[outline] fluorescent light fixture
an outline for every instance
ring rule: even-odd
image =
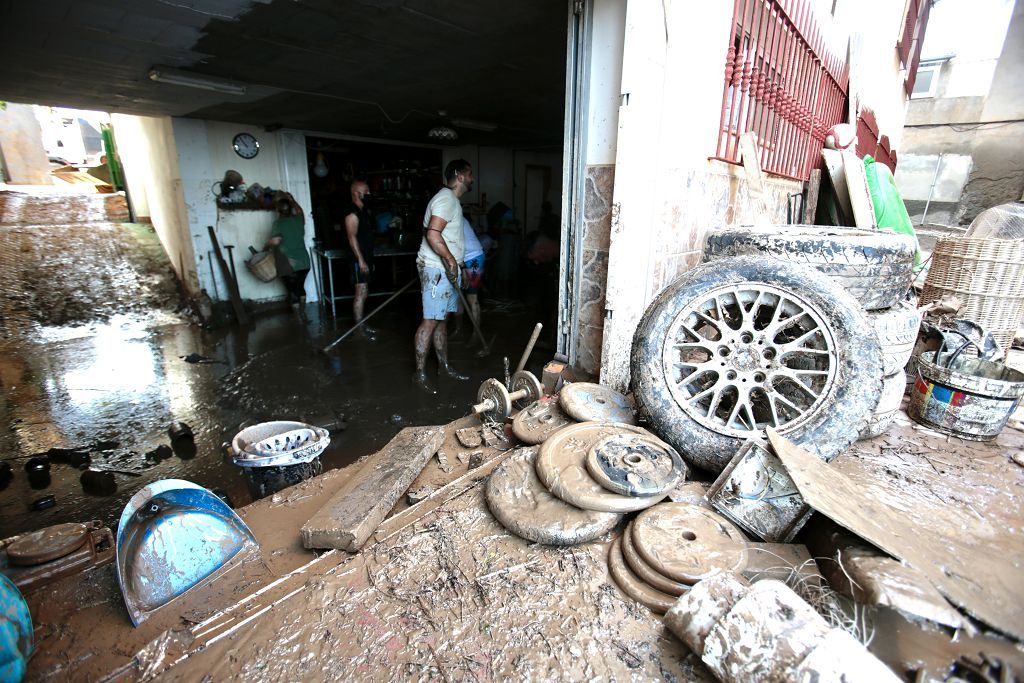
[[[469,119],[456,118],[451,120],[452,124],[459,127],[477,130],[487,132],[494,132],[498,127],[498,125],[494,123]]]
[[[151,81],[194,88],[235,95],[243,95],[247,92],[244,84],[214,77],[202,76],[166,67],[155,66],[147,73]]]

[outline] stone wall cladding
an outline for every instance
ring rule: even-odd
[[[587,167],[585,181],[583,256],[581,275],[579,307],[579,327],[577,331],[577,368],[593,376],[599,375],[605,310],[605,299],[610,241],[612,201],[615,165],[593,165]]]

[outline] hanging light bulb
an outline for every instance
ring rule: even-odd
[[[313,170],[315,176],[319,178],[323,178],[327,176],[329,172],[329,169],[326,163],[322,152],[318,152],[315,164]]]

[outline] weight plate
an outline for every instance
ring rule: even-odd
[[[692,584],[719,571],[738,572],[745,568],[747,561],[746,541],[741,532],[730,522],[723,517],[702,507],[685,503],[666,503],[647,510],[636,518],[633,524],[633,544],[638,554],[656,571],[678,582]]]
[[[688,591],[691,586],[677,582],[661,574],[655,570],[637,553],[632,541],[632,521],[622,535],[622,553],[627,565],[639,579],[656,589],[673,596],[679,596]]]
[[[486,495],[488,506],[497,520],[511,532],[530,541],[551,545],[565,546],[588,542],[610,531],[622,519],[620,514],[584,510],[565,503],[546,490],[535,473],[535,462],[539,448],[520,448],[495,469],[488,481]]]
[[[616,539],[609,550],[608,563],[610,573],[615,582],[625,594],[658,614],[665,614],[675,603],[676,597],[657,590],[640,580],[625,563],[621,549],[621,539]]]
[[[524,390],[527,392],[525,397],[515,401],[515,407],[522,408],[539,399],[543,396],[543,389],[541,383],[533,373],[526,371],[518,371],[513,376],[510,384],[512,393]]]
[[[621,433],[606,438],[597,443],[587,454],[586,467],[591,476],[607,490],[626,496],[640,496],[666,494],[681,482],[688,472],[680,455],[672,448],[659,440],[628,433]]]
[[[65,523],[56,525],[23,535],[8,545],[6,549],[9,561],[14,566],[32,566],[42,564],[66,556],[84,545],[88,539],[89,529],[84,523]]]
[[[561,407],[569,416],[579,421],[606,421],[627,424],[636,424],[634,411],[627,398],[622,394],[602,385],[584,382],[578,382],[565,385],[559,393]]]
[[[574,420],[565,415],[561,409],[557,397],[544,397],[518,412],[513,420],[512,427],[515,436],[522,442],[533,445],[543,443],[551,434],[568,425],[575,424]]]
[[[654,438],[649,432],[637,426],[606,422],[586,422],[565,427],[552,435],[542,444],[536,465],[537,473],[541,481],[551,493],[568,503],[584,509],[612,512],[629,512],[647,508],[663,499],[664,495],[629,497],[610,492],[591,477],[587,470],[585,462],[587,453],[598,442],[606,437],[625,432],[644,435]]]
[[[496,379],[490,377],[480,385],[477,395],[477,402],[482,403],[486,401],[492,401],[492,409],[483,411],[482,415],[496,422],[502,422],[512,413],[512,407],[508,392],[502,383]]]

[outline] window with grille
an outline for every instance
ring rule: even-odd
[[[846,64],[826,48],[824,38],[807,0],[735,0],[734,17],[726,61],[720,129],[714,158],[733,163],[740,162],[739,136],[751,130],[757,134],[762,168],[768,172],[804,181],[817,162],[828,128],[844,120],[848,74]]]

